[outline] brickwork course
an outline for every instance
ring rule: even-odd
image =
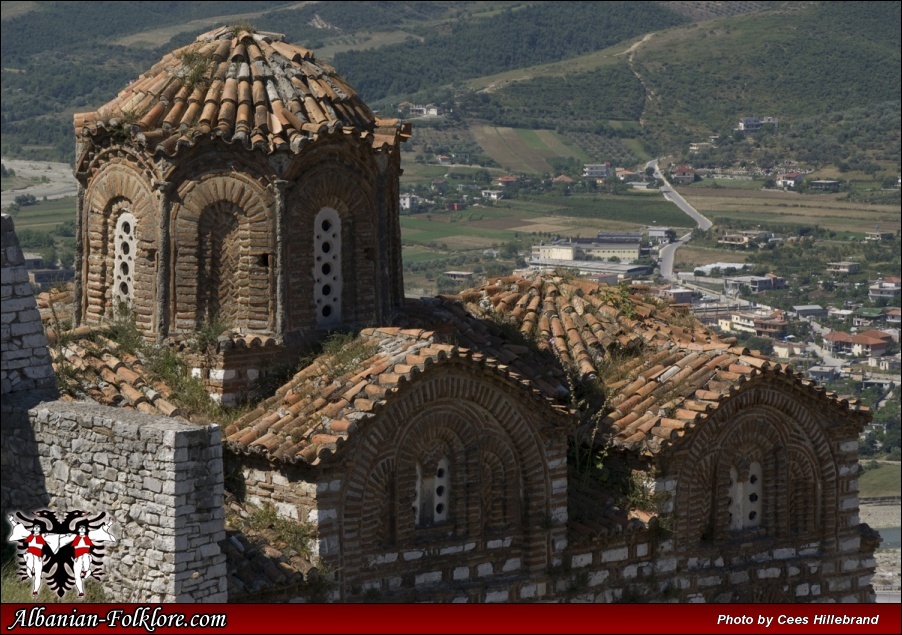
[[[105,405],[180,418],[179,395],[147,371],[142,356],[117,351],[118,344],[96,335],[124,303],[144,339],[181,350],[192,371],[223,404],[239,396],[277,362],[303,366],[222,430],[230,510],[243,519],[258,505],[313,532],[309,553],[293,553],[282,543],[251,547],[252,528],[236,526],[224,541],[230,599],[308,601],[317,578],[320,597],[338,601],[507,601],[873,602],[874,553],[880,537],[858,519],[858,434],[871,417],[868,409],[702,327],[685,309],[662,302],[641,286],[611,287],[557,274],[499,278],[458,294],[418,300],[403,299],[398,211],[401,142],[411,134],[408,124],[375,116],[333,69],[276,35],[223,27],[166,57],[97,112],[75,115],[81,246],[73,298],[76,327],[54,353],[58,362],[79,367],[79,382],[64,398],[90,398]],[[184,343],[217,325],[206,351],[190,353]]]

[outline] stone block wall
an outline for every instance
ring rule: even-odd
[[[45,335],[24,261],[24,257],[15,232],[12,218],[4,213],[2,217],[2,234],[0,238],[0,257],[2,261],[2,286],[0,290],[0,340],[2,344],[2,360],[0,364],[0,394],[33,390],[54,390],[56,385]]]
[[[34,437],[33,450],[13,459],[32,471],[36,453],[50,510],[61,512],[79,508],[93,514],[106,511],[116,522],[112,531],[118,542],[106,550],[104,590],[112,600],[129,602],[224,602],[227,598],[225,557],[218,543],[225,538],[223,500],[222,446],[218,425],[200,427],[166,418],[83,403],[51,402],[34,407],[28,414]],[[18,466],[4,472],[4,489],[13,486]]]

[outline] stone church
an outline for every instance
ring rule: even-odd
[[[244,398],[272,367],[321,350],[273,393],[221,431],[227,473],[247,502],[273,504],[280,515],[316,528],[314,555],[331,580],[334,600],[541,601],[868,602],[879,537],[858,519],[858,434],[870,418],[866,408],[831,393],[770,359],[712,334],[685,313],[652,298],[640,287],[608,287],[565,275],[501,278],[457,295],[415,300],[403,297],[399,211],[400,145],[411,135],[409,125],[375,115],[332,68],[275,34],[221,28],[166,56],[97,112],[75,115],[79,196],[75,320],[84,327],[104,324],[125,307],[146,340],[176,346],[215,326],[215,340],[190,362],[212,396],[224,403]],[[83,393],[103,404],[176,415],[134,359],[80,349],[81,367],[97,371],[98,388],[82,384]],[[320,348],[329,332],[352,332],[340,347]],[[273,584],[266,597],[289,599],[292,592]]]

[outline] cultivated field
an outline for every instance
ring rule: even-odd
[[[737,250],[712,249],[701,247],[695,247],[691,241],[688,245],[680,247],[676,252],[675,261],[675,268],[681,271],[692,269],[696,267],[721,262],[745,262],[746,256],[744,251]]]
[[[898,231],[902,225],[902,206],[877,205],[849,202],[844,194],[800,194],[788,192],[718,188],[696,189],[692,187],[678,188],[682,196],[700,212],[713,220],[718,216],[736,218],[754,222],[815,225],[838,232],[859,234],[878,225],[887,231]]]
[[[584,152],[568,141],[558,136],[555,132],[546,130],[537,131],[482,125],[475,125],[470,128],[471,133],[486,154],[511,172],[536,174],[553,173],[553,167],[546,161],[553,157],[572,157],[582,161],[589,160]]]
[[[31,229],[41,231],[48,231],[65,221],[74,221],[76,217],[76,203],[75,196],[45,201],[40,201],[36,204],[24,207],[14,215],[15,231],[20,232],[24,229]]]
[[[537,241],[552,235],[575,237],[592,237],[600,230],[635,230],[647,225],[676,226],[685,225],[687,219],[677,208],[657,196],[640,194],[618,196],[589,194],[568,196],[537,196],[498,201],[493,205],[475,205],[461,212],[431,212],[401,217],[402,237],[406,245],[427,245],[444,244],[448,250],[464,250],[490,247],[514,240],[532,237]]]

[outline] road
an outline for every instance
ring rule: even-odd
[[[683,245],[691,239],[691,232],[680,237],[678,240],[663,247],[659,250],[660,260],[660,275],[666,279],[673,279],[673,266],[676,249]]]
[[[658,167],[658,159],[654,159],[646,163],[646,168],[653,168],[655,179],[660,179],[665,184],[659,189],[665,199],[674,204],[694,221],[698,227],[704,230],[710,229],[712,222],[702,215],[683,198],[679,193],[674,190]],[[673,265],[675,254],[677,249],[691,240],[691,232],[681,237],[676,241],[660,249],[660,274],[664,279],[674,280]]]
[[[77,195],[77,182],[73,174],[72,167],[66,163],[9,159],[4,157],[1,162],[6,168],[14,170],[17,176],[29,178],[36,178],[47,177],[48,182],[38,184],[22,189],[3,191],[1,204],[4,208],[13,203],[16,196],[27,194],[33,195],[39,200],[46,199],[55,199]]]
[[[654,177],[663,181],[665,185],[659,188],[665,199],[677,205],[680,209],[694,220],[699,228],[703,230],[707,230],[711,228],[713,223],[701,214],[693,207],[672,187],[658,167],[658,158],[650,161],[646,163],[646,168],[651,167],[654,169]]]

